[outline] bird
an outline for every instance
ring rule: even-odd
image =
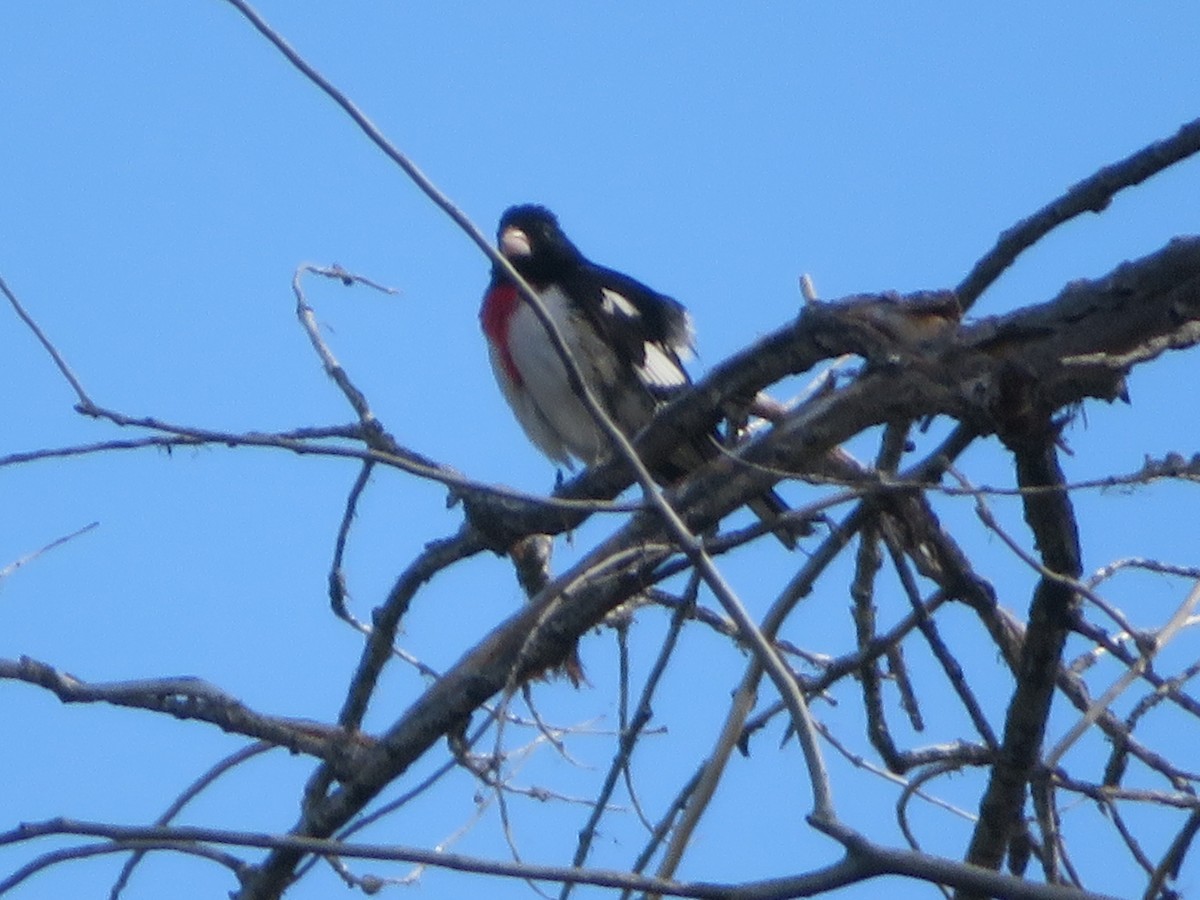
[[[682,304],[630,276],[592,262],[570,241],[553,212],[541,205],[521,203],[503,212],[497,231],[497,250],[533,289],[564,340],[583,380],[614,424],[630,439],[650,423],[658,410],[692,383],[683,362],[694,355],[695,331],[692,318]],[[503,268],[495,265],[480,310],[480,319],[497,383],[529,440],[551,460],[571,470],[577,461],[590,466],[609,456],[612,443],[573,388],[564,363],[544,325]],[[663,484],[673,483],[720,452],[716,431],[677,448],[651,473]],[[770,524],[788,509],[772,490],[749,502],[751,509]],[[782,526],[773,529],[788,548],[795,545],[795,530]]]

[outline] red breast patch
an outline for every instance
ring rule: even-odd
[[[498,284],[490,288],[485,296],[480,312],[480,317],[483,333],[500,354],[502,364],[509,378],[518,386],[522,385],[523,380],[512,356],[509,344],[509,329],[512,317],[519,305],[520,299],[516,286],[512,284]]]

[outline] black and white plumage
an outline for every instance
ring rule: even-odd
[[[650,422],[659,405],[690,382],[681,361],[692,353],[692,328],[689,315],[679,303],[620,273],[591,263],[567,238],[554,215],[541,206],[513,206],[502,217],[498,233],[498,248],[535,290],[565,340],[583,378],[618,427],[630,437]],[[608,453],[609,443],[582,401],[572,391],[565,367],[540,321],[503,272],[496,272],[485,296],[481,317],[496,378],[529,439],[553,460],[569,466],[573,458],[592,465]]]
[[[692,355],[693,325],[683,305],[628,276],[589,261],[566,236],[553,213],[541,206],[522,205],[509,208],[500,219],[497,238],[499,250],[536,292],[562,336],[586,383],[620,431],[632,438],[647,425],[664,403],[691,383],[682,361]],[[529,439],[551,459],[569,467],[574,459],[590,465],[609,455],[610,443],[580,398],[572,390],[565,366],[541,322],[504,272],[495,268],[479,314],[498,384]],[[680,449],[654,475],[670,483],[718,452],[714,437]],[[772,493],[750,504],[760,515],[777,516],[786,506]]]

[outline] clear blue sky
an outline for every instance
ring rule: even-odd
[[[679,298],[692,309],[701,335],[698,371],[796,314],[798,275],[810,272],[822,296],[953,286],[1002,230],[1092,172],[1200,115],[1195,72],[1200,8],[1188,3],[840,4],[342,4],[263,0],[258,9],[487,232],[511,202],[547,203],[586,253]],[[132,414],[233,431],[349,422],[353,416],[324,376],[293,316],[290,277],[300,262],[338,263],[401,291],[394,297],[311,282],[310,294],[333,347],[399,441],[479,479],[545,491],[554,471],[524,440],[494,385],[475,317],[489,267],[478,252],[351,123],[222,1],[0,4],[0,272],[66,356],[98,403]],[[0,656],[30,655],[92,680],[198,674],[264,712],[334,718],[361,642],[328,612],[324,579],[353,466],[262,451],[212,449],[108,456],[1,470],[0,566],[96,519],[101,527],[16,573],[0,589]],[[200,771],[242,743],[209,727],[121,709],[66,707],[33,687],[0,683],[6,735],[0,742],[0,826],[57,815],[135,823],[151,820]],[[1070,279],[1094,276],[1198,227],[1200,165],[1194,160],[1119,198],[1104,215],[1072,223],[1023,258],[978,305],[979,316],[1049,299]],[[751,814],[779,814],[747,842],[710,823],[681,874],[699,879],[781,874],[836,858],[833,845],[808,836],[799,755],[771,733],[735,769],[717,802],[747,830]],[[1066,463],[1071,478],[1138,468],[1145,454],[1195,451],[1196,391],[1178,392],[1157,408],[1155,393],[1194,377],[1194,357],[1178,357],[1133,380],[1134,408],[1094,406],[1069,436],[1079,455]],[[356,612],[365,617],[420,545],[459,526],[440,486],[379,472],[364,502],[347,565]],[[668,766],[689,772],[706,749],[743,660],[693,628],[660,708],[672,736],[646,740],[638,762],[652,808],[677,788]],[[132,436],[75,415],[72,393],[16,318],[0,310],[0,453]],[[404,647],[443,668],[522,602],[506,562],[487,556],[437,581],[414,606]],[[309,763],[275,756],[249,765],[197,802],[186,822],[279,831],[291,826]],[[1131,498],[1083,498],[1089,567],[1129,554],[1195,564],[1194,542],[1164,513],[1129,528],[1124,516],[1144,515]],[[595,689],[538,688],[550,720],[612,730],[613,637],[602,633],[583,644]],[[429,846],[471,817],[473,786],[461,777],[437,801],[387,821],[370,839]],[[215,866],[161,856],[140,871],[126,896],[216,897],[234,886]],[[516,837],[528,860],[565,863],[584,812],[513,804]],[[611,737],[579,737],[572,750],[594,770],[575,771],[543,749],[519,780],[587,797],[612,752]],[[14,894],[18,898],[102,896],[119,864],[106,859],[60,867]],[[793,639],[823,653],[847,649],[845,581],[832,580]],[[833,790],[849,822],[893,844],[899,837],[862,805],[862,783],[889,799],[894,789],[838,767]],[[752,555],[729,571],[751,608],[762,612],[794,563],[764,572]],[[422,896],[528,897],[528,889],[427,872]],[[395,664],[368,721],[381,727],[412,701],[421,679]],[[1007,605],[1024,612],[1030,576],[979,530]],[[641,845],[627,813],[599,845],[597,864],[623,865]],[[935,850],[959,857],[966,829],[923,808],[924,835]],[[493,810],[455,849],[504,858]],[[1005,483],[1005,457],[990,446],[963,461],[977,481]],[[650,612],[635,630],[638,665],[651,659],[663,616]],[[293,892],[301,900],[344,890],[323,871]],[[1008,677],[984,645],[996,688],[989,711],[1000,722]],[[1160,622],[1182,591],[1172,583],[1144,624]],[[682,709],[669,700],[704,690],[712,708]],[[930,896],[929,889],[893,882],[893,896]],[[612,526],[596,521],[579,535],[580,548]],[[1001,503],[1001,514],[1019,530],[1019,508]],[[28,855],[0,853],[0,874]],[[964,500],[946,518],[972,521]],[[868,753],[861,730],[844,729]]]

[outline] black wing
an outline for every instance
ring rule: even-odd
[[[659,293],[633,278],[610,269],[588,263],[573,271],[562,286],[608,346],[615,352],[622,363],[630,367],[644,386],[659,398],[668,397],[691,382],[681,360],[691,353],[692,333],[690,318],[683,306],[674,299]]]

